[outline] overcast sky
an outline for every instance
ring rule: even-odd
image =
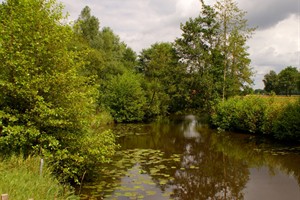
[[[65,6],[65,10],[70,14],[69,20],[73,20],[77,19],[82,9],[86,6],[90,7],[93,15],[99,19],[101,27],[108,26],[130,47],[138,53],[144,48],[147,48],[156,42],[173,42],[176,38],[181,36],[180,23],[184,23],[191,17],[196,17],[200,11],[200,5],[199,0],[57,0],[62,2]],[[300,0],[237,0],[239,8],[247,12],[246,18],[250,21],[248,25],[258,27],[252,39],[248,41],[250,57],[252,61],[252,66],[256,72],[254,88],[264,88],[262,80],[265,74],[272,70],[278,72],[287,66],[292,66],[300,69]],[[208,4],[213,5],[217,0],[203,0]]]

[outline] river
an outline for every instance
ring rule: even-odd
[[[150,124],[121,124],[110,127],[119,137],[118,142],[121,146],[111,164],[103,165],[98,173],[98,179],[91,183],[83,183],[80,193],[82,199],[116,199],[120,200],[133,199],[161,200],[166,199],[191,200],[197,199],[202,200],[224,199],[267,200],[300,200],[300,145],[277,144],[265,138],[244,134],[223,132],[219,133],[215,130],[210,129],[207,125],[201,123],[195,115],[187,116],[177,117]]]

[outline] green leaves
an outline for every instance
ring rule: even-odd
[[[140,76],[130,72],[127,72],[122,75],[112,76],[107,85],[105,90],[103,91],[104,95],[100,99],[101,103],[108,108],[114,118],[118,122],[127,122],[142,121],[144,116],[144,108],[146,105],[146,101],[144,92],[141,86],[141,78]]]
[[[280,104],[280,97],[269,97],[249,96],[244,97],[235,97],[219,103],[216,107],[212,116],[212,124],[222,130],[235,130],[252,133],[261,134],[267,134],[281,140],[299,140],[299,105],[300,100],[288,100],[292,103],[287,103],[287,98]]]
[[[269,73],[264,76],[264,80],[263,81],[265,86],[264,90],[270,93],[273,92],[277,94],[283,94],[289,96],[287,95],[298,94],[296,93],[300,91],[299,85],[300,81],[300,73],[297,69],[296,67],[289,66],[284,69],[277,75],[275,71],[271,70]]]
[[[194,95],[190,97],[190,107],[195,108],[204,108],[209,111],[215,99],[222,97],[225,98],[239,94],[242,88],[252,84],[251,76],[253,75],[250,65],[249,55],[247,51],[246,41],[250,36],[253,31],[253,29],[247,27],[247,22],[244,18],[245,13],[239,9],[234,1],[230,0],[223,0],[218,2],[213,6],[205,5],[202,0],[202,9],[198,17],[189,19],[185,24],[181,24],[182,33],[181,38],[176,39],[175,46],[182,63],[185,64],[186,70],[190,76],[188,84]]]
[[[63,180],[73,181],[78,183],[79,179],[90,166],[90,161],[95,163],[108,161],[107,157],[115,151],[114,138],[112,134],[97,134],[97,139],[106,143],[97,142],[91,133],[89,118],[95,113],[96,98],[98,93],[96,86],[90,78],[82,75],[82,69],[86,65],[84,58],[85,50],[72,50],[71,46],[74,39],[74,34],[69,26],[62,23],[63,17],[61,4],[57,4],[55,0],[46,1],[34,0],[8,0],[0,5],[0,30],[1,34],[0,59],[0,116],[1,126],[0,149],[1,153],[19,153],[24,155],[35,154],[41,154],[53,164],[55,172],[61,175]]]
[[[185,74],[186,74],[185,70],[179,62],[179,58],[176,52],[174,47],[169,43],[156,43],[149,48],[142,51],[139,57],[139,65],[138,71],[144,75],[145,79],[145,83],[144,89],[147,93],[148,105],[149,108],[147,112],[147,117],[150,117],[158,115],[164,115],[171,111],[171,112],[175,112],[185,106],[183,105],[178,105],[180,100],[184,99],[185,95],[187,92],[180,88],[185,88],[184,82]]]

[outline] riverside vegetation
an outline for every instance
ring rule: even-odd
[[[259,96],[247,96],[245,97],[237,97],[231,98],[224,102],[219,103],[215,108],[215,110],[211,118],[212,124],[220,129],[240,131],[273,136],[272,137],[280,140],[293,141],[300,141],[300,97],[279,97],[273,96],[269,97]]]
[[[54,0],[5,0],[0,5],[0,147],[2,162],[10,163],[11,156],[26,163],[43,157],[53,173],[61,183],[74,185],[93,178],[92,173],[101,164],[109,162],[118,147],[114,133],[110,130],[102,131],[101,125],[113,122],[122,123],[131,123],[149,121],[161,116],[193,110],[199,110],[214,114],[212,118],[215,125],[223,129],[230,129],[229,125],[238,124],[237,117],[233,122],[226,118],[223,104],[216,105],[220,100],[232,102],[231,97],[250,93],[253,73],[246,44],[254,31],[253,28],[248,27],[244,12],[238,8],[237,3],[232,0],[220,0],[213,6],[206,5],[203,0],[199,16],[180,25],[183,34],[173,42],[156,43],[141,51],[139,56],[129,47],[108,27],[100,27],[100,21],[92,15],[89,7],[84,8],[75,22],[67,23],[67,18],[63,13],[63,5]],[[239,130],[246,130],[274,134],[275,138],[286,139],[299,138],[298,127],[282,134],[290,121],[287,117],[293,118],[296,104],[285,107],[282,115],[278,115],[278,107],[256,104],[263,107],[268,114],[257,115],[267,122],[262,126],[252,118],[252,114],[245,112],[245,116],[250,116],[248,126],[235,128]],[[250,100],[245,104],[254,105]],[[229,109],[235,109],[235,105]]]
[[[53,200],[54,198],[58,200],[74,199],[78,199],[72,192],[71,188],[67,186],[62,186],[57,179],[53,177],[50,167],[46,164],[43,168],[42,174],[39,174],[40,172],[39,166],[40,160],[39,158],[30,156],[25,159],[21,158],[17,156],[13,156],[8,159],[3,160],[2,158],[0,161],[0,194],[9,194],[9,199],[17,200],[21,200],[33,198],[34,199]]]

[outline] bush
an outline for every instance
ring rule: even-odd
[[[225,130],[236,130],[241,131],[252,132],[252,133],[261,131],[262,124],[264,116],[264,112],[267,107],[267,101],[261,98],[253,96],[246,97],[235,97],[228,100],[224,102],[219,103],[216,107],[212,115],[212,121],[213,125]]]
[[[274,128],[273,130],[275,138],[283,140],[300,141],[300,98],[297,102],[293,103],[291,103],[282,111],[277,120],[274,124]]]
[[[37,0],[20,0],[16,1],[8,0],[0,4],[0,19],[1,23],[0,30],[1,34],[0,59],[0,153],[15,154],[27,156],[32,155],[41,155],[54,166],[54,170],[64,180],[79,183],[82,176],[95,164],[109,160],[107,157],[114,153],[114,136],[110,133],[96,133],[90,130],[91,125],[90,118],[95,112],[96,98],[98,94],[97,88],[90,78],[81,75],[82,68],[86,65],[82,57],[83,52],[67,49],[75,38],[70,26],[60,23],[63,19],[63,7],[55,1]]]
[[[69,140],[68,148],[62,148],[58,145],[52,152],[48,151],[43,152],[45,157],[53,168],[54,171],[58,176],[62,182],[67,182],[75,184],[80,184],[84,178],[88,178],[92,177],[97,168],[101,163],[105,163],[110,161],[110,157],[114,155],[116,148],[118,147],[115,143],[115,138],[112,132],[110,130],[102,132],[90,131],[80,137],[73,138],[73,140]]]
[[[141,86],[141,77],[138,75],[131,72],[127,72],[121,75],[114,76],[110,79],[103,92],[104,95],[100,98],[101,103],[109,110],[115,121],[120,122],[129,122],[142,121],[145,114],[144,109],[145,111],[146,100],[144,92]]]
[[[233,128],[234,122],[236,118],[236,108],[237,100],[236,98],[232,98],[228,100],[223,102],[222,101],[217,104],[214,108],[214,110],[211,116],[211,118],[212,124],[220,129],[226,130],[230,130]]]
[[[300,100],[296,101],[292,99],[287,103],[282,102],[282,99],[278,97],[273,97],[247,96],[245,97],[235,97],[219,103],[214,109],[211,119],[212,125],[224,130],[234,130],[253,133],[268,134],[273,136],[278,139],[285,140],[299,140],[300,136],[299,129],[300,131]]]

